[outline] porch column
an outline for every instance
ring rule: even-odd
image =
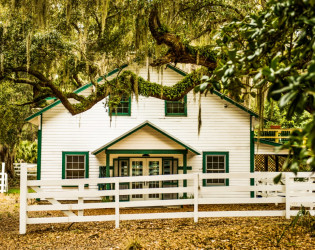
[[[183,174],[187,174],[187,150],[184,154],[183,152]],[[183,180],[183,186],[186,187],[187,187],[187,180]],[[183,194],[185,198],[187,197],[187,193],[185,193]]]
[[[254,131],[254,126],[253,121],[254,117],[250,115],[250,173],[254,173],[255,171],[255,151],[254,136],[255,138]],[[254,178],[250,178],[250,185],[253,186],[255,185],[255,180]],[[255,197],[255,192],[253,191],[250,192],[250,197],[253,198]]]
[[[110,153],[108,152],[106,152],[106,177],[110,177]],[[108,184],[110,183],[106,184],[106,190],[110,190],[110,184]]]

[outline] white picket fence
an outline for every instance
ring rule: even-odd
[[[15,170],[15,174],[18,176],[20,176],[21,167],[26,167],[28,170],[28,176],[31,177],[36,177],[37,175],[37,164],[29,163],[13,163],[14,168]]]
[[[194,218],[195,222],[204,217],[233,217],[256,216],[286,216],[286,218],[297,214],[298,210],[291,210],[291,207],[300,207],[302,203],[310,209],[311,214],[314,214],[315,196],[315,186],[314,182],[315,176],[311,173],[299,173],[297,177],[291,173],[284,173],[284,184],[273,185],[270,181],[279,173],[235,173],[213,174],[186,174],[153,176],[121,177],[88,179],[46,180],[27,180],[27,169],[23,167],[21,173],[20,206],[20,234],[26,234],[26,224],[78,222],[107,221],[114,221],[117,229],[121,220],[156,219],[185,218]],[[242,211],[198,211],[199,204],[263,204],[266,203],[285,203],[285,210],[264,210]],[[120,214],[120,208],[130,207],[179,206],[182,205],[193,205],[193,212],[173,212],[126,214]],[[119,189],[119,183],[159,181],[176,181],[188,180],[189,187],[152,188],[138,189]],[[147,200],[123,202],[119,201],[120,195],[151,194],[169,194],[171,193],[187,194],[188,199],[158,200]],[[248,178],[248,185],[226,186],[202,186],[203,179],[226,178],[233,180]],[[30,218],[27,213],[36,211],[61,211],[67,216],[59,217],[37,217],[32,213]],[[84,209],[105,209],[114,208],[114,215],[102,215],[84,216]],[[91,186],[102,183],[115,184],[115,188],[111,190],[93,190],[85,187],[86,183]],[[77,189],[57,191],[48,191],[40,187],[60,187],[65,185],[70,186],[78,186]],[[51,205],[28,204],[28,199],[38,199],[47,200]],[[226,193],[239,191],[244,193],[244,198],[227,197]],[[59,201],[66,199],[72,200],[76,199],[77,203],[64,204]],[[110,197],[114,198],[112,202],[100,202],[101,197]],[[249,178],[255,178],[255,186],[249,186]],[[205,193],[210,195],[215,194],[217,198],[203,198]],[[94,199],[94,202],[85,203],[84,199]],[[28,188],[32,188],[36,193],[28,193]],[[254,192],[254,198],[250,197]]]
[[[5,163],[2,163],[2,165],[0,175],[0,193],[3,193],[8,192],[8,177],[6,172],[5,174]]]

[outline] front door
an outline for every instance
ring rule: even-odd
[[[161,175],[162,173],[162,162],[160,158],[131,158],[130,160],[131,176],[142,176]],[[155,188],[157,188],[161,187],[161,181],[149,181],[147,182],[133,182],[131,186],[132,189]],[[134,194],[136,195],[131,195],[131,200],[157,200],[161,199],[161,194]]]

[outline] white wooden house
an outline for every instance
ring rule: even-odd
[[[28,121],[38,126],[38,164],[37,179],[44,180],[52,179],[91,178],[119,176],[164,175],[169,174],[203,172],[212,173],[254,172],[254,139],[253,124],[257,114],[217,92],[201,97],[202,117],[202,128],[198,135],[198,96],[191,92],[184,98],[184,102],[170,102],[150,97],[139,97],[138,103],[134,97],[124,99],[110,121],[109,111],[104,107],[104,102],[100,102],[91,109],[73,117],[58,100],[27,118]],[[168,64],[162,73],[153,68],[149,68],[150,80],[168,86],[173,85],[184,77],[186,73]],[[139,182],[119,184],[121,189],[130,188],[134,189],[145,188],[180,186],[190,185],[185,180],[181,182]],[[240,180],[226,179],[208,179],[199,184],[210,187],[201,196],[215,196],[211,191],[211,185],[248,185],[252,184],[249,179]],[[172,199],[175,194],[162,195],[158,194],[142,195],[121,196],[121,200],[162,199]],[[132,70],[147,80],[149,70],[144,67],[136,70],[136,67],[124,65],[124,69]],[[83,95],[91,93],[93,89],[92,84],[88,84],[74,91]],[[224,195],[236,197],[249,197],[251,192],[232,192]],[[102,189],[111,187],[101,185],[85,187],[91,189]],[[114,77],[119,70],[114,70],[107,75],[108,78]],[[72,188],[63,186],[58,188]]]

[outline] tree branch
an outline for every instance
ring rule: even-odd
[[[158,45],[165,44],[170,48],[166,55],[163,57],[154,61],[150,66],[157,66],[162,65],[166,63],[172,62],[177,63],[185,63],[198,64],[206,67],[211,70],[214,70],[216,67],[216,61],[209,47],[196,47],[185,44],[181,41],[180,37],[175,34],[170,33],[165,26],[162,25],[158,16],[158,11],[156,7],[152,8],[149,18],[149,27],[152,35],[157,42]],[[208,53],[204,53],[206,48],[207,52]]]

